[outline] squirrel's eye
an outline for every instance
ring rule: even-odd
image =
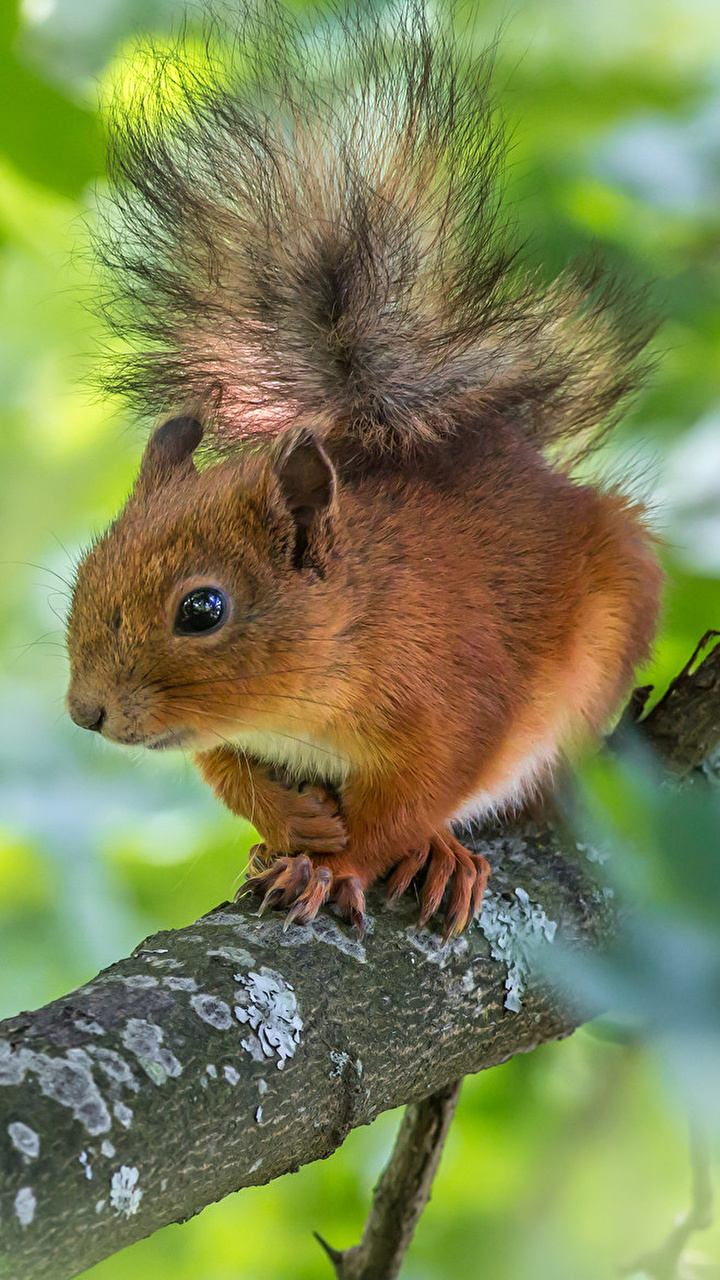
[[[180,602],[175,618],[174,629],[176,633],[188,635],[192,634],[207,633],[220,627],[227,618],[228,604],[226,596],[219,588],[210,586],[197,588],[187,594]]]

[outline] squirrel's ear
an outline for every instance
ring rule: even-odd
[[[296,532],[293,560],[296,568],[311,567],[321,572],[332,542],[332,514],[337,485],[335,470],[330,459],[313,433],[305,429],[283,440],[277,447],[271,466],[283,505],[293,518]]]
[[[182,468],[188,473],[195,471],[191,456],[203,438],[203,427],[199,421],[191,417],[179,417],[168,420],[153,433],[144,452],[135,486],[134,493],[146,493],[160,487]]]

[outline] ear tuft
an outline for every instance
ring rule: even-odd
[[[181,466],[187,470],[193,469],[192,455],[203,438],[203,426],[197,419],[190,417],[176,417],[168,420],[155,430],[149,441],[144,452],[136,485],[136,490],[145,491],[162,486]]]

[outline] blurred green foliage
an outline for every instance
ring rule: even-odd
[[[134,33],[164,31],[181,9],[175,0],[25,0],[20,8],[5,0],[0,11],[0,642],[0,1017],[60,995],[158,928],[184,924],[228,895],[243,869],[252,832],[220,812],[183,760],[132,759],[73,729],[64,716],[63,616],[74,555],[123,500],[143,436],[118,405],[101,404],[87,388],[104,339],[89,305],[97,291],[85,226],[103,170],[102,117],[95,106]],[[658,788],[644,764],[590,769],[585,790],[592,838],[619,847],[608,874],[646,913],[605,964],[579,976],[611,993],[617,1024],[608,1023],[467,1081],[436,1188],[404,1268],[409,1280],[600,1280],[660,1240],[687,1202],[689,1183],[683,1093],[707,1100],[720,1079],[718,945],[717,799],[684,800]],[[720,13],[716,0],[527,0],[522,4],[475,0],[457,13],[479,46],[502,30],[496,77],[512,134],[508,193],[533,260],[549,272],[592,248],[654,285],[655,306],[666,315],[656,379],[618,436],[606,466],[631,473],[638,488],[652,498],[668,571],[664,625],[649,678],[661,688],[685,661],[702,632],[720,624]],[[337,1246],[357,1240],[373,1181],[390,1149],[396,1118],[386,1116],[350,1137],[339,1155],[277,1183],[231,1197],[181,1228],[171,1227],[93,1270],[99,1280],[279,1280],[327,1278],[329,1267],[309,1233],[316,1227]],[[720,1278],[720,1228],[693,1243],[683,1266],[687,1280]],[[638,1029],[656,1046],[641,1048]]]

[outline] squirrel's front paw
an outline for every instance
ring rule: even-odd
[[[425,868],[425,878],[421,895],[421,910],[419,924],[421,928],[439,908],[446,886],[450,886],[443,938],[444,942],[462,932],[479,912],[490,871],[489,863],[482,855],[470,853],[448,830],[433,836],[425,847],[405,856],[395,868],[387,886],[388,899],[393,902],[404,893],[417,873]]]
[[[302,783],[299,788],[292,790],[292,799],[288,814],[289,834],[289,852],[321,855],[336,854],[342,851],[347,843],[346,829],[336,801],[321,787]]]
[[[272,805],[264,812],[257,812],[257,825],[267,845],[278,853],[289,854],[328,855],[340,853],[347,844],[346,828],[336,799],[320,786],[308,783],[294,784],[272,779]]]
[[[343,920],[355,927],[360,935],[363,931],[365,901],[360,879],[346,870],[341,874],[306,854],[299,854],[293,857],[279,856],[264,870],[246,880],[236,895],[236,900],[247,893],[262,895],[260,914],[269,907],[289,909],[283,926],[286,930],[292,923],[307,924],[315,918],[322,905],[328,900],[335,903]],[[253,863],[263,865],[271,854],[261,845],[258,852],[253,851]]]

